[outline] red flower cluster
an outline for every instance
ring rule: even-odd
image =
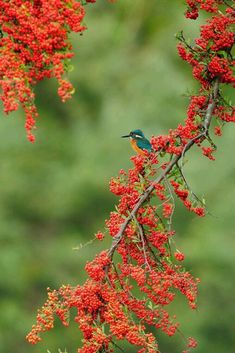
[[[49,292],[49,298],[37,317],[37,322],[27,337],[31,343],[38,343],[41,333],[53,327],[54,315],[58,316],[66,326],[70,308],[76,308],[77,314],[75,320],[83,334],[82,346],[77,352],[82,353],[111,352],[117,340],[125,340],[138,347],[138,353],[159,353],[158,343],[153,334],[149,332],[149,325],[164,332],[170,336],[174,335],[178,327],[175,317],[171,317],[166,308],[174,299],[177,292],[185,296],[191,309],[196,309],[196,302],[198,281],[180,264],[184,259],[184,254],[178,251],[172,252],[170,247],[171,239],[175,233],[172,229],[172,220],[176,197],[182,201],[185,207],[199,216],[205,216],[203,204],[190,189],[183,174],[181,162],[187,149],[194,144],[198,146],[204,155],[211,159],[215,148],[208,131],[208,118],[217,117],[219,122],[235,121],[234,108],[226,104],[222,98],[222,90],[214,92],[215,82],[220,84],[234,85],[234,77],[232,69],[234,62],[231,51],[235,39],[231,35],[231,27],[234,22],[234,13],[229,7],[223,15],[217,8],[223,1],[209,0],[187,0],[190,10],[186,16],[195,18],[200,8],[215,14],[201,30],[201,35],[193,47],[186,42],[182,33],[179,37],[181,43],[178,48],[179,55],[193,66],[193,73],[200,83],[199,92],[191,97],[184,125],[180,124],[175,130],[170,130],[167,136],[153,136],[151,141],[154,151],[144,156],[140,155],[130,158],[134,166],[127,172],[121,170],[118,177],[110,179],[110,189],[119,199],[115,212],[111,212],[110,217],[106,222],[107,232],[112,238],[111,249],[102,252],[85,266],[89,278],[83,285],[74,287],[64,286],[57,291]],[[186,352],[197,346],[196,340],[189,337]],[[95,236],[102,241],[103,233],[99,232]],[[216,130],[217,135],[221,135],[221,128],[217,125]],[[119,254],[114,263],[114,252]],[[205,139],[209,143],[209,147],[204,146]]]
[[[18,109],[19,105],[23,107],[26,119],[25,126],[29,140],[33,142],[34,138],[32,131],[35,125],[35,120],[38,115],[34,100],[33,86],[39,81],[48,78],[54,77],[58,80],[59,86],[58,93],[63,101],[71,97],[73,90],[72,85],[66,80],[62,78],[67,67],[69,59],[73,56],[71,44],[68,39],[68,35],[71,31],[76,32],[84,31],[85,27],[82,23],[85,13],[84,9],[80,2],[73,0],[64,1],[52,0],[36,0],[32,1],[14,0],[10,1],[0,0],[0,28],[1,32],[0,45],[0,98],[3,102],[5,114]]]

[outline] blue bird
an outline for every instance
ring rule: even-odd
[[[121,137],[124,138],[130,138],[130,141],[131,145],[135,152],[139,153],[137,154],[145,155],[145,151],[149,152],[153,152],[153,150],[152,146],[150,142],[145,136],[143,132],[139,129],[138,129],[130,132],[129,135],[125,135]]]

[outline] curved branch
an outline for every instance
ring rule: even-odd
[[[110,248],[108,252],[108,257],[112,260],[115,251],[123,237],[125,231],[128,225],[131,220],[136,218],[136,215],[139,209],[144,203],[148,198],[153,191],[156,184],[160,183],[168,174],[184,155],[195,143],[199,139],[203,137],[205,138],[207,137],[214,109],[216,107],[216,103],[219,91],[219,80],[220,79],[216,78],[212,87],[212,90],[209,97],[209,103],[206,110],[204,122],[203,127],[203,131],[195,137],[189,140],[180,154],[175,156],[170,162],[167,166],[162,172],[146,189],[141,195],[138,201],[128,217],[125,220],[121,226],[118,232],[114,237]]]

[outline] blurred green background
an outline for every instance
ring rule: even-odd
[[[148,136],[164,133],[184,120],[188,99],[184,94],[197,88],[197,84],[193,81],[190,68],[177,57],[174,33],[183,29],[189,38],[198,35],[198,23],[183,18],[184,2],[176,0],[167,1],[119,0],[114,4],[103,1],[87,7],[86,22],[88,29],[83,36],[73,36],[73,43],[76,54],[72,61],[75,70],[69,76],[76,89],[73,99],[63,105],[58,98],[56,81],[42,82],[37,88],[37,103],[40,115],[38,123],[37,140],[34,145],[27,142],[23,126],[25,121],[22,112],[5,117],[1,112],[0,129],[1,170],[0,175],[0,241],[1,247],[0,266],[1,270],[0,283],[0,353],[40,353],[48,350],[52,353],[67,349],[68,353],[76,352],[80,342],[80,336],[75,324],[66,329],[58,322],[55,329],[45,335],[42,343],[32,346],[25,342],[25,336],[35,321],[36,310],[46,300],[46,287],[57,288],[63,284],[82,283],[85,277],[83,265],[101,249],[110,245],[110,238],[101,244],[97,240],[77,251],[72,249],[93,239],[96,231],[104,229],[104,222],[117,201],[108,189],[109,178],[118,174],[120,168],[128,169],[131,165],[129,157],[133,154],[127,141],[121,140],[120,136],[136,128],[142,128]],[[177,312],[183,333],[198,338],[199,346],[196,352],[235,353],[235,262],[234,258],[235,240],[235,195],[234,124],[225,126],[223,138],[215,138],[218,149],[216,162],[209,161],[195,149],[189,152],[185,173],[192,188],[200,196],[205,196],[210,215],[202,219],[190,214],[180,204],[175,216],[176,239],[179,248],[186,253],[186,264],[188,269],[201,280],[197,312],[191,312],[183,298],[178,298],[173,310]],[[181,337],[170,338],[158,333],[162,353],[176,353],[182,351]],[[135,352],[128,348],[127,353]]]

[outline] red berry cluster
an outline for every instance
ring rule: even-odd
[[[192,97],[190,110],[194,112],[194,116],[188,114],[188,118],[199,124],[204,114],[204,109],[209,90],[213,81],[217,78],[221,84],[229,85],[234,88],[235,86],[235,62],[234,51],[235,35],[234,31],[235,19],[235,9],[233,1],[203,0],[186,0],[189,7],[186,16],[193,19],[197,18],[199,8],[213,13],[213,16],[209,19],[205,25],[201,26],[200,37],[195,40],[195,45],[190,45],[185,39],[182,33],[178,36],[180,40],[180,44],[178,46],[178,50],[180,57],[191,65],[193,70],[193,75],[201,84],[200,96],[196,97]],[[233,105],[223,99],[221,93],[218,98],[218,102],[214,112],[216,118],[221,126],[224,122],[235,122],[235,110]],[[221,4],[227,6],[223,13],[218,9]],[[221,130],[219,127],[215,131],[217,135],[221,135]],[[202,100],[198,105],[194,99]],[[202,152],[210,158],[211,154]]]
[[[201,35],[194,46],[188,45],[182,33],[179,37],[181,43],[178,48],[180,56],[192,65],[194,75],[200,83],[199,92],[191,97],[185,122],[164,136],[156,136],[151,139],[153,152],[130,158],[134,166],[127,172],[121,170],[118,176],[110,180],[110,189],[119,199],[115,211],[111,212],[110,217],[106,222],[107,232],[112,240],[111,248],[107,251],[103,251],[85,266],[89,279],[81,286],[63,286],[57,291],[49,291],[48,300],[37,316],[37,322],[27,337],[29,342],[36,343],[41,339],[39,334],[54,327],[54,315],[59,316],[64,325],[68,324],[69,309],[75,308],[77,312],[75,320],[83,334],[82,346],[77,352],[82,353],[112,352],[117,341],[124,340],[137,347],[138,353],[159,353],[158,343],[149,326],[162,331],[171,336],[177,332],[179,324],[175,320],[175,316],[171,317],[166,308],[174,299],[177,292],[182,293],[191,308],[196,309],[197,288],[199,280],[194,278],[183,266],[184,254],[177,250],[172,254],[172,238],[175,233],[172,227],[172,219],[175,207],[175,198],[181,199],[185,207],[199,216],[205,216],[204,203],[198,199],[189,187],[182,170],[181,162],[187,150],[194,144],[201,148],[203,154],[212,160],[215,147],[209,135],[209,126],[212,118],[225,121],[234,121],[234,110],[223,102],[221,85],[234,85],[232,70],[233,59],[231,50],[233,43],[231,33],[231,26],[234,22],[234,14],[229,6],[224,14],[217,9],[221,1],[204,0],[196,1],[188,1],[188,5],[196,11],[199,6],[206,11],[217,13],[201,29]],[[185,353],[197,346],[197,342],[190,336]],[[95,237],[102,241],[106,232],[98,232]],[[221,127],[216,125],[215,134],[221,135]],[[221,29],[217,24],[221,22],[225,25]],[[227,38],[226,45],[222,39]],[[207,140],[209,147],[204,145]],[[113,256],[118,253],[117,259]]]
[[[1,36],[0,41],[0,98],[3,102],[4,110],[7,113],[18,109],[19,105],[23,107],[26,119],[25,126],[29,140],[33,142],[35,138],[32,131],[35,125],[35,120],[38,115],[34,100],[35,96],[33,91],[33,87],[37,82],[46,78],[50,78],[54,77],[58,80],[59,86],[58,93],[63,101],[69,98],[73,92],[73,87],[63,76],[67,68],[69,59],[73,56],[71,43],[69,42],[68,35],[71,32],[81,32],[85,30],[85,26],[82,23],[85,13],[84,8],[79,1],[73,0],[64,0],[60,1],[56,0],[25,0],[0,0],[0,31]]]
[[[130,221],[116,250],[119,255],[119,260],[115,265],[108,252],[103,250],[93,261],[87,263],[86,268],[89,278],[84,285],[75,287],[63,286],[57,291],[49,291],[49,299],[37,315],[37,322],[27,337],[29,342],[36,343],[41,340],[40,334],[54,326],[54,315],[58,315],[64,325],[68,325],[68,317],[70,308],[76,308],[77,314],[75,320],[83,334],[82,346],[77,352],[82,353],[93,353],[101,351],[112,352],[116,340],[126,340],[133,345],[137,346],[139,353],[154,353],[159,352],[158,343],[152,333],[148,332],[149,325],[164,332],[169,336],[174,335],[178,328],[175,318],[170,316],[165,307],[173,301],[178,290],[186,297],[191,308],[196,309],[197,286],[198,281],[172,258],[169,244],[174,233],[168,223],[173,213],[174,204],[166,183],[155,184],[156,193],[152,194],[160,201],[158,207],[147,202],[140,207],[136,217]],[[135,166],[127,172],[121,170],[119,176],[110,181],[110,190],[120,198],[115,212],[110,213],[110,218],[106,221],[107,229],[111,237],[115,238],[125,219],[134,208],[144,190],[149,185],[157,172],[156,166],[160,163],[154,152],[146,156],[139,155],[131,158]],[[181,263],[184,259],[184,254],[176,251],[174,258]],[[101,241],[104,237],[103,232],[98,232],[96,236]]]
[[[188,4],[188,8],[186,12],[186,17],[191,19],[195,19],[198,17],[199,13],[199,9],[202,9],[206,11],[211,13],[215,13],[218,12],[218,7],[219,5],[224,3],[224,1],[222,0],[186,0],[187,4]]]

